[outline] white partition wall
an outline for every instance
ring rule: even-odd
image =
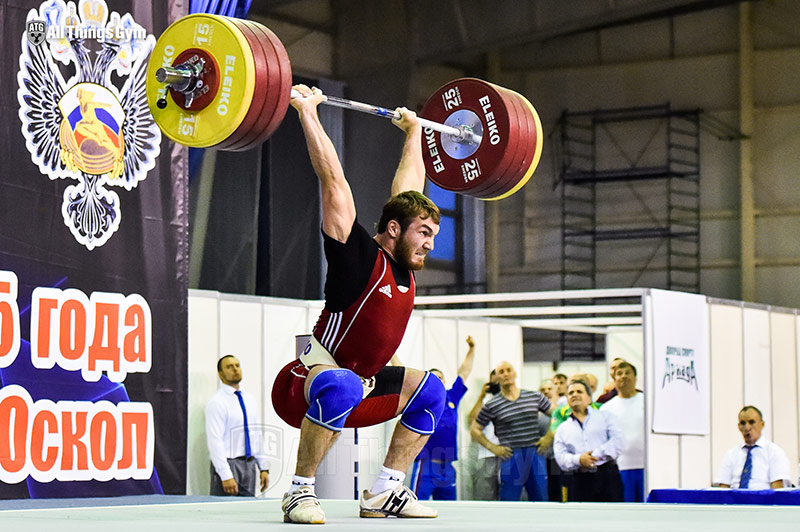
[[[647,468],[647,489],[666,488],[696,489],[710,487],[728,449],[743,442],[737,427],[737,414],[744,405],[754,405],[763,413],[765,424],[763,435],[774,441],[786,451],[792,465],[792,482],[797,483],[798,443],[798,311],[740,302],[708,298],[710,374],[710,431],[709,435],[657,434],[652,432],[652,405],[648,404],[646,424]],[[654,356],[651,346],[647,353],[648,361]],[[653,393],[647,393],[648,402],[653,402]],[[651,321],[645,317],[645,325],[652,326]],[[648,374],[648,383],[656,376]]]
[[[796,317],[791,313],[770,312],[770,338],[772,361],[772,400],[773,408],[772,431],[772,440],[784,449],[787,453],[791,464],[798,464],[800,442],[798,441],[799,421],[798,389],[797,354],[795,331]],[[797,484],[797,475],[792,480]]]
[[[773,414],[772,397],[770,325],[769,312],[763,309],[745,307],[743,311],[744,376],[744,404],[757,406],[761,411],[766,425],[763,433],[771,439]]]
[[[711,462],[702,468],[706,473],[704,486],[711,485],[713,477],[720,468],[724,454],[740,436],[735,423],[739,411],[744,404],[744,377],[743,310],[740,306],[712,304],[709,306],[710,324],[711,388],[712,393],[711,434]]]
[[[426,369],[437,367],[444,372],[447,383],[451,385],[467,351],[466,336],[473,336],[476,343],[475,367],[467,380],[468,391],[459,408],[459,498],[471,497],[469,462],[476,452],[468,434],[467,417],[491,368],[506,359],[517,368],[520,386],[536,390],[541,378],[553,376],[553,364],[523,364],[522,331],[525,327],[578,332],[605,336],[608,355],[634,360],[643,352],[639,370],[639,387],[646,392],[646,488],[701,488],[710,486],[727,449],[741,441],[736,417],[743,404],[754,404],[765,414],[765,434],[786,451],[792,464],[792,479],[797,482],[800,435],[800,346],[800,318],[797,310],[706,298],[710,395],[708,435],[653,434],[654,335],[651,293],[650,289],[616,289],[611,290],[420,297],[397,354],[404,365]],[[243,387],[261,399],[261,431],[272,459],[271,482],[266,497],[280,497],[288,486],[295,463],[299,432],[279,419],[272,408],[271,387],[277,373],[295,354],[295,335],[309,333],[321,309],[322,302],[228,295],[194,289],[189,296],[189,405],[187,493],[207,495],[210,466],[205,442],[204,405],[217,388],[216,362],[221,354],[232,353],[242,361],[244,376]],[[359,429],[341,461],[324,468],[342,482],[343,493],[353,493],[356,461],[360,488],[369,487],[379,470],[394,424]],[[559,373],[593,372],[601,385],[608,379],[607,363],[577,361],[560,364]],[[625,298],[626,303],[617,305],[563,304],[570,300]],[[641,304],[628,303],[641,297]],[[446,307],[425,310],[425,306]],[[487,308],[473,308],[480,303]]]
[[[218,320],[218,303],[215,297],[198,297],[189,299],[188,310],[188,422],[187,445],[187,494],[205,494],[209,493],[210,473],[210,460],[206,441],[204,408],[207,401],[217,390],[219,379],[217,378],[216,363],[219,357]]]

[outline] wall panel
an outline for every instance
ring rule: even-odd
[[[427,370],[433,368],[439,369],[446,375],[454,376],[457,368],[455,346],[458,339],[458,331],[457,322],[451,319],[425,318],[423,334],[424,342],[424,356],[422,369]]]
[[[650,433],[647,441],[646,462],[646,490],[669,488],[674,488],[680,486],[681,473],[680,460],[680,445],[679,436]]]
[[[794,314],[772,311],[770,315],[770,333],[772,349],[772,401],[773,407],[772,440],[786,451],[792,470],[792,479],[797,480],[798,476],[797,466],[798,462],[798,398],[795,326],[795,318]]]
[[[744,379],[742,310],[739,306],[716,304],[709,304],[710,312],[711,400],[711,466],[712,478],[719,471],[724,455],[731,446],[742,438],[736,426],[738,413],[744,403]]]
[[[187,495],[207,494],[209,489],[210,475],[210,462],[205,432],[205,418],[204,411],[207,400],[216,392],[219,381],[216,370],[216,362],[219,358],[218,347],[219,343],[218,332],[218,302],[215,292],[203,297],[189,297],[188,302],[188,416],[187,443],[187,463],[191,465],[187,469]]]
[[[710,436],[685,435],[679,436],[680,458],[680,487],[686,489],[702,489],[707,488],[711,485],[713,476],[710,466],[711,462]]]
[[[273,382],[281,368],[296,356],[295,336],[310,333],[307,325],[310,313],[306,305],[294,305],[277,300],[263,303],[263,380],[264,384],[261,398],[263,411],[264,434],[267,439],[267,452],[271,462],[271,479],[266,495],[270,497],[280,497],[289,487],[296,462],[296,450],[299,439],[299,430],[288,426],[279,418],[274,409],[271,396]]]
[[[744,404],[757,406],[762,412],[766,426],[763,432],[772,439],[773,406],[772,401],[772,380],[770,346],[770,329],[769,314],[768,310],[749,308],[745,307],[743,311],[744,327],[743,335],[744,349]]]

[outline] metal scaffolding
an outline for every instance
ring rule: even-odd
[[[613,263],[618,249],[610,243],[646,239],[654,241],[654,252],[639,264],[626,263],[626,267],[640,272],[629,284],[634,287],[644,272],[664,271],[663,279],[648,278],[647,286],[695,293],[699,293],[700,129],[700,110],[672,110],[669,103],[656,106],[580,112],[563,111],[558,124],[559,143],[555,143],[558,173],[553,187],[561,186],[562,238],[561,289],[569,290],[597,288],[598,262]],[[604,358],[603,350],[595,336],[564,332],[561,341],[562,360]],[[645,210],[648,216],[625,220],[626,213],[615,212],[613,202],[619,202],[622,189],[638,198],[636,187],[646,183],[650,188]],[[599,209],[607,214],[603,217],[598,216]]]

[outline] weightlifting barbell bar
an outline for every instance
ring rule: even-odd
[[[322,103],[328,105],[357,111],[381,117],[392,119],[398,119],[402,116],[398,111],[338,97],[325,95],[325,99]],[[477,134],[465,125],[458,127],[453,127],[419,117],[420,125],[424,128],[436,131],[453,137],[453,140],[462,144],[470,144],[479,145],[481,141],[481,135]],[[292,89],[291,96],[292,99],[302,96],[296,91]]]
[[[269,29],[256,22],[205,14],[195,14],[180,19],[171,25],[158,40],[152,54],[146,78],[148,99],[153,116],[168,138],[184,145],[238,151],[253,148],[268,138],[282,121],[291,98],[299,95],[291,89],[291,66],[284,47]],[[446,84],[430,97],[419,114],[424,131],[423,154],[427,176],[440,187],[486,200],[502,199],[516,192],[529,180],[539,161],[542,147],[541,123],[533,106],[520,94],[478,79],[463,78]],[[324,104],[389,118],[399,117],[394,110],[327,95]]]

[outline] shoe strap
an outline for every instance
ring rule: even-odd
[[[393,514],[399,514],[408,503],[416,499],[416,497],[413,492],[403,485],[400,486],[404,489],[396,489],[391,492],[381,507],[381,510]]]

